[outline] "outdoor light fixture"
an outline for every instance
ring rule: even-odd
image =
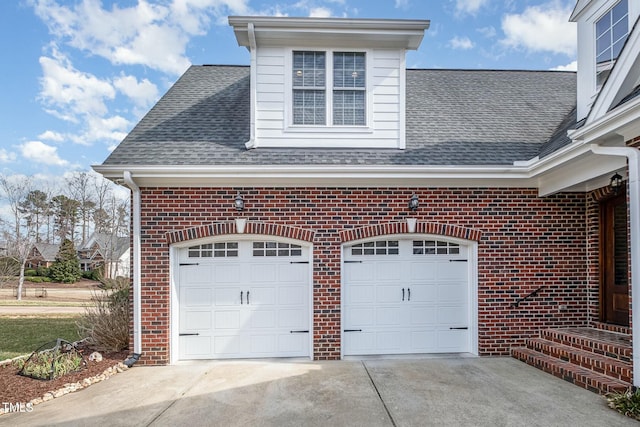
[[[419,206],[419,202],[418,197],[415,193],[411,198],[408,203],[408,206],[410,210],[415,211],[417,210]]]
[[[243,211],[245,206],[244,201],[244,200],[239,192],[238,192],[236,197],[235,198],[235,207],[237,211]]]
[[[613,190],[616,195],[619,191],[622,186],[622,176],[617,173],[615,173],[610,179],[610,188]]]

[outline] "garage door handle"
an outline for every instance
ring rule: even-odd
[[[361,329],[346,329],[344,330],[345,334],[347,332],[360,332],[363,330]]]
[[[468,327],[450,327],[450,330],[468,330]]]
[[[291,330],[290,333],[309,333],[309,330]]]
[[[242,290],[240,294],[241,300],[241,306],[243,303],[243,292]]]
[[[404,301],[405,297],[405,290],[406,289],[402,288],[402,301]]]
[[[362,263],[362,261],[360,260],[345,260],[344,263]]]
[[[411,295],[411,293],[410,288],[407,288],[408,292],[408,296],[407,301],[410,301]]]
[[[199,335],[199,333],[180,333],[179,336],[195,336]]]
[[[249,297],[250,292],[248,291],[247,290],[246,296],[246,300],[247,304],[250,304]]]

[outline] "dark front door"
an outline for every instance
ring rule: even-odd
[[[605,322],[629,326],[629,272],[628,259],[629,253],[628,248],[626,191],[622,194],[602,202],[601,207],[601,235],[600,239],[601,247],[600,261],[601,269],[601,320]]]

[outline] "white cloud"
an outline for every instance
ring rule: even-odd
[[[174,0],[157,4],[142,0],[130,7],[122,7],[115,5],[105,9],[100,0],[83,0],[73,5],[61,5],[55,0],[32,0],[35,11],[48,27],[51,33],[63,42],[73,47],[105,58],[114,64],[143,65],[167,73],[180,74],[191,64],[185,54],[187,44],[191,36],[205,34],[212,18],[217,18],[232,14],[246,14],[250,11],[247,0]]]
[[[56,147],[45,144],[39,141],[30,141],[21,145],[21,153],[25,158],[34,162],[39,163],[56,166],[65,166],[69,165],[69,162],[59,157]]]
[[[489,0],[456,0],[455,10],[457,14],[469,14],[473,15],[477,13],[483,6],[489,3]]]
[[[312,8],[309,13],[309,17],[326,18],[331,17],[332,13],[330,9],[323,7],[315,7],[317,8]]]
[[[75,69],[67,58],[54,51],[54,57],[43,56],[39,59],[43,72],[40,96],[45,105],[60,118],[70,121],[77,121],[76,116],[92,114],[103,115],[108,111],[105,103],[105,99],[113,99],[115,95],[115,90],[109,82],[102,80],[91,74],[82,72]]]
[[[15,161],[16,157],[16,153],[8,151],[4,148],[0,148],[0,163],[7,163]]]
[[[497,33],[495,27],[491,26],[486,27],[478,28],[477,31],[485,37],[487,38],[491,38],[495,37]]]
[[[64,135],[58,132],[47,130],[39,135],[38,138],[42,140],[47,140],[57,142],[61,142],[65,139]]]
[[[566,65],[561,65],[550,69],[553,71],[577,71],[577,61],[573,61]]]
[[[409,0],[395,0],[395,8],[405,10],[409,8]]]
[[[448,44],[451,48],[455,49],[466,50],[472,49],[474,47],[474,43],[467,37],[466,36],[462,37],[455,36],[455,37],[450,40],[449,40]]]
[[[577,39],[575,23],[567,22],[572,10],[571,5],[567,3],[563,4],[556,0],[546,4],[528,7],[520,14],[509,14],[504,16],[502,20],[502,28],[505,34],[506,38],[500,41],[506,46],[518,49],[523,49],[533,52],[549,52],[571,56],[575,55]]]
[[[139,81],[135,76],[129,75],[122,75],[115,79],[113,83],[116,89],[131,99],[137,106],[145,108],[149,107],[152,103],[156,101],[158,97],[158,90],[157,86],[146,78]]]

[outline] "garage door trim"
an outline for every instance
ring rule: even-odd
[[[396,240],[434,240],[444,242],[456,243],[467,247],[467,272],[469,285],[468,290],[469,348],[471,354],[478,355],[478,303],[477,299],[478,291],[478,277],[477,273],[478,257],[478,243],[475,241],[434,234],[414,233],[402,233],[398,234],[377,235],[373,237],[345,242],[341,245],[341,316],[341,342],[345,343],[345,328],[346,286],[345,263],[347,251],[350,247],[363,243],[370,242]],[[344,344],[341,347],[341,358],[350,357],[344,355]]]
[[[179,321],[180,317],[179,294],[179,281],[180,251],[188,247],[211,243],[215,243],[231,241],[272,241],[293,244],[301,246],[308,250],[308,258],[302,261],[309,261],[308,278],[308,284],[309,288],[308,297],[308,316],[309,332],[308,336],[309,358],[313,361],[313,279],[313,246],[309,242],[293,239],[280,237],[272,235],[252,234],[226,234],[221,236],[209,237],[185,241],[171,245],[169,248],[170,266],[170,337],[171,341],[170,348],[170,363],[173,364],[179,361]]]

